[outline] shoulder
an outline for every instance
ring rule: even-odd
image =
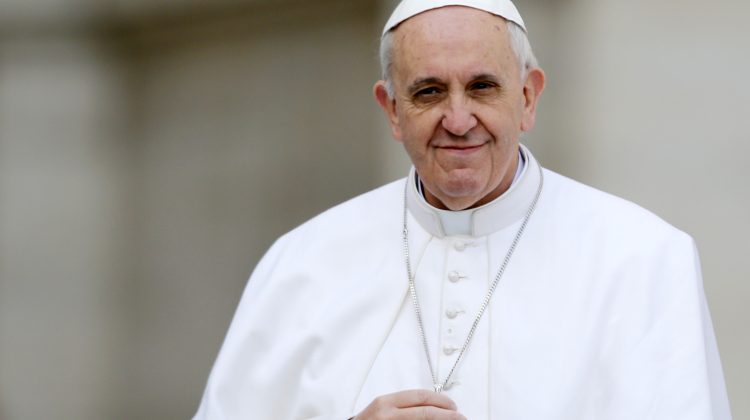
[[[244,294],[248,302],[258,299],[295,305],[317,311],[305,303],[312,295],[324,300],[352,291],[348,288],[363,284],[373,287],[378,283],[364,281],[383,270],[383,261],[398,261],[401,239],[401,212],[403,201],[404,180],[399,180],[366,193],[328,209],[280,237],[265,254],[254,270]]]
[[[583,237],[592,236],[604,243],[618,243],[622,246],[636,246],[644,251],[651,246],[662,246],[666,243],[678,242],[693,248],[693,240],[689,235],[676,228],[652,212],[632,202],[586,185],[551,171],[545,169],[545,192],[544,197],[545,203],[560,221],[569,224]]]
[[[405,179],[400,179],[355,197],[333,207],[317,215],[294,229],[285,235],[291,238],[316,232],[322,229],[329,233],[333,231],[337,232],[366,229],[377,229],[400,218],[399,210],[403,205],[403,195]]]
[[[405,178],[390,183],[343,202],[319,214],[283,235],[272,248],[283,248],[287,251],[292,251],[297,256],[303,251],[309,253],[324,252],[332,246],[343,250],[351,246],[353,242],[360,242],[366,238],[371,245],[375,244],[379,238],[388,233],[397,238],[400,234],[401,215],[402,215]]]
[[[639,299],[644,296],[665,296],[699,290],[701,286],[700,264],[695,244],[691,237],[648,210],[632,202],[598,190],[550,171],[545,171],[545,188],[539,202],[538,215],[543,215],[529,225],[539,243],[544,244],[538,252],[544,253],[544,258],[566,268],[561,271],[586,284],[586,289],[617,297],[614,301],[641,304]]]

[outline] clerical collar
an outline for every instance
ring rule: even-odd
[[[508,190],[491,202],[477,208],[460,211],[450,211],[438,209],[428,203],[418,190],[418,176],[414,168],[410,172],[407,191],[407,204],[409,211],[424,229],[434,236],[442,237],[456,235],[483,236],[488,235],[504,228],[522,219],[535,195],[540,179],[538,163],[526,147],[520,144],[519,151],[521,156],[518,169],[514,181]]]

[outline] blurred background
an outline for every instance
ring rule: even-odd
[[[0,420],[188,419],[195,411],[210,369],[250,271],[275,237],[332,205],[406,174],[408,163],[370,94],[378,75],[377,46],[380,29],[396,2],[381,0],[0,0]],[[516,0],[530,30],[532,43],[549,77],[536,128],[524,141],[546,167],[643,205],[695,237],[701,252],[705,282],[736,420],[750,418],[750,332],[748,241],[750,234],[749,140],[750,96],[749,2],[738,0],[699,1],[695,0]]]

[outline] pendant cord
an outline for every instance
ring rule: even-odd
[[[444,381],[440,383],[434,369],[422,318],[422,313],[415,284],[415,274],[412,274],[411,261],[409,248],[408,227],[407,195],[409,181],[406,182],[404,193],[403,220],[403,229],[402,233],[405,264],[410,293],[424,350],[432,379],[434,392],[438,393],[447,388],[450,380],[469,345],[480,321],[489,304],[492,297],[524,232],[529,220],[535,209],[543,188],[544,180],[541,166],[539,166],[540,181],[535,195],[497,273],[484,298],[457,358]]]

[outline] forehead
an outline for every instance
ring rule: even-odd
[[[511,47],[506,21],[502,18],[481,10],[460,6],[450,6],[427,11],[413,17],[402,23],[394,32],[393,63],[397,71],[410,73],[415,71],[421,73],[427,72],[456,71],[463,69],[470,71],[486,71],[489,66],[498,69],[515,65],[515,59]]]

